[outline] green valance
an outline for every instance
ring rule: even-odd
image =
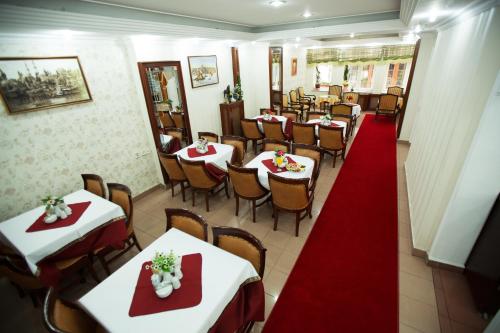
[[[330,48],[307,49],[307,64],[329,63],[333,62],[341,64],[343,63],[360,62],[375,62],[391,60],[409,59],[413,57],[415,45],[411,44],[412,45],[391,45],[371,47]]]

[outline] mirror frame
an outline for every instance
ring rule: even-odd
[[[269,47],[269,78],[270,100],[270,107],[272,110],[274,105],[278,105],[281,110],[282,106],[283,84],[283,47]],[[273,50],[280,50],[280,90],[273,90],[272,83],[272,66],[273,54]],[[275,93],[279,95],[278,98],[274,98]],[[279,102],[274,102],[277,100]]]

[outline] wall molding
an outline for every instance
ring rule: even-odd
[[[158,184],[154,186],[133,197],[132,199],[133,203],[135,203],[150,194],[159,189],[166,189],[166,186],[162,184]]]

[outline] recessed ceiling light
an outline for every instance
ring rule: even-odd
[[[301,15],[305,18],[307,18],[311,16],[312,15],[311,12],[307,11],[306,11]]]
[[[279,7],[285,4],[286,2],[287,1],[279,0],[273,0],[269,2],[270,5],[274,7]]]
[[[418,34],[422,30],[420,25],[418,25],[414,28],[414,32]]]
[[[295,40],[297,42],[298,42],[302,39],[300,37],[296,37]]]
[[[429,22],[431,22],[431,23],[436,21],[436,17],[437,19],[436,15],[431,15],[429,18]]]
[[[354,38],[355,37],[355,33],[351,32],[353,33],[350,33],[350,38]]]

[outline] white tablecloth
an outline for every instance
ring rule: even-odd
[[[278,120],[282,123],[282,129],[284,133],[285,131],[287,120],[287,118],[283,116],[272,115],[274,116],[271,116],[275,118]],[[258,126],[260,131],[263,132],[263,126],[262,122],[258,121]],[[262,115],[252,118],[255,119],[260,119],[264,117]]]
[[[337,121],[333,120],[330,122],[334,123],[340,127],[344,128],[343,129],[343,135],[345,138],[346,134],[346,131],[347,123],[342,121]],[[312,119],[307,122],[308,124],[320,124],[322,120],[318,119]],[[316,137],[319,137],[319,126],[317,125],[315,127],[315,131]]]
[[[361,106],[358,104],[351,103],[347,103],[345,104],[352,105],[352,115],[358,117],[360,116],[361,112]]]
[[[216,154],[214,154],[192,158],[188,156],[188,148],[196,148],[196,143],[191,144],[191,145],[180,150],[175,153],[176,154],[184,159],[189,160],[194,160],[196,161],[203,160],[207,163],[211,163],[215,165],[224,170],[227,170],[226,161],[231,162],[231,159],[233,152],[234,147],[230,145],[215,143],[209,143],[209,145],[213,145],[216,150]]]
[[[125,332],[156,332],[161,331],[189,333],[194,332],[207,332],[216,322],[227,305],[232,299],[238,290],[241,284],[249,279],[259,279],[258,274],[250,262],[173,228],[159,238],[119,269],[80,299],[79,303],[110,332],[118,333]],[[177,256],[201,252],[202,258],[202,302],[195,307],[162,312],[154,314],[132,317],[128,315],[132,299],[142,264],[147,261],[152,259],[157,251],[168,252],[172,249]],[[182,292],[182,279],[181,288],[175,292]]]
[[[270,171],[262,162],[261,160],[272,159],[274,155],[274,151],[265,151],[260,154],[253,159],[244,166],[247,168],[258,168],[258,175],[259,181],[264,188],[270,189],[268,179],[268,173]],[[311,158],[289,154],[285,156],[289,156],[296,162],[306,166],[304,171],[300,172],[291,172],[289,171],[277,173],[277,175],[282,177],[298,179],[299,178],[311,178],[314,170],[314,162]]]
[[[160,141],[162,145],[165,145],[169,143],[173,138],[172,136],[163,134],[160,134]]]
[[[37,219],[44,211],[45,207],[41,206],[6,221],[0,223],[0,237],[2,241],[16,249],[25,259],[34,274],[37,270],[37,262],[54,253],[73,241],[77,240],[86,234],[112,219],[125,215],[121,207],[109,201],[84,190],[79,190],[64,197],[65,203],[68,204],[89,201],[92,202],[76,223],[70,226],[40,231],[30,232],[25,232]]]

